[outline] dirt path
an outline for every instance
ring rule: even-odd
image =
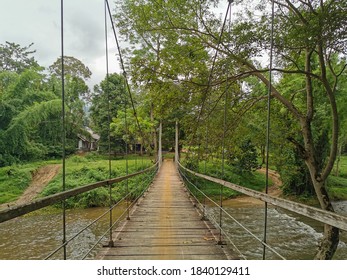
[[[263,206],[264,204],[265,203],[257,199],[247,196],[239,196],[239,197],[232,199],[227,200],[222,203],[226,206],[233,207],[240,207],[248,205],[257,206]],[[272,196],[279,197],[282,193],[282,189],[281,191],[280,186],[283,184],[280,178],[280,176],[276,171],[270,170],[269,171],[269,177],[271,180],[273,184],[269,187],[268,194]],[[256,171],[263,174],[267,173],[266,172],[265,167],[260,169]]]
[[[36,198],[36,197],[44,188],[58,173],[62,165],[58,164],[53,164],[51,165],[47,165],[40,168],[35,171],[32,177],[32,180],[30,184],[24,192],[16,201],[9,203],[7,203],[0,205],[0,209],[16,205],[24,204],[29,202]]]

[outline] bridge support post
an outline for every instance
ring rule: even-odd
[[[161,167],[163,158],[162,157],[162,122],[160,122],[159,129],[159,134],[158,149],[158,156],[159,168]]]
[[[175,161],[177,167],[179,160],[179,134],[178,125],[178,121],[176,121],[175,130],[176,131],[175,134]]]

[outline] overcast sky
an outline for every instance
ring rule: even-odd
[[[0,0],[0,43],[3,44],[7,41],[17,43],[24,47],[34,42],[32,49],[36,50],[35,57],[41,66],[47,67],[53,63],[61,54],[60,45],[60,0]],[[69,0],[64,2],[65,56],[73,56],[81,60],[85,65],[89,67],[93,74],[91,80],[88,84],[93,85],[100,82],[105,76],[105,50],[104,27],[104,0]],[[110,25],[109,26],[110,62],[110,72],[120,71],[116,55],[117,53],[113,36]],[[110,3],[112,9],[113,1],[111,0]]]

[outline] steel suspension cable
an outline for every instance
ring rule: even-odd
[[[213,74],[216,62],[217,57],[219,52],[219,47],[222,41],[222,37],[224,33],[225,28],[230,8],[231,10],[231,5],[233,1],[234,0],[228,0],[229,2],[228,6],[227,7],[227,11],[226,11],[223,23],[218,39],[216,50],[213,58],[212,65],[209,74],[208,80],[207,87],[204,94],[200,110],[199,111],[198,117],[197,120],[197,126],[198,128],[201,117],[207,98],[209,92],[211,87],[211,83],[213,78]]]
[[[225,144],[226,132],[227,112],[227,92],[225,92],[225,100],[223,118],[223,126],[222,145],[222,178],[224,181],[225,177]],[[222,239],[222,221],[223,197],[223,192],[224,186],[222,185],[220,185],[220,216],[219,220],[220,232],[220,238],[219,242],[221,243],[222,242],[221,237]]]
[[[125,214],[129,212],[132,207],[137,201],[145,192],[149,188],[151,179],[149,175],[148,179],[149,177],[148,185],[144,189],[130,205],[127,205],[127,207],[123,212],[116,220],[111,226],[112,229],[121,219],[122,219]],[[109,230],[108,228],[88,251],[84,256],[82,259],[83,260],[87,258],[87,257],[91,252],[102,240],[107,234]],[[124,197],[122,198],[124,199],[130,196],[130,194],[134,193],[139,187],[137,187],[137,188],[133,190]],[[146,185],[147,181],[143,181],[143,184]],[[117,203],[118,204],[121,202]]]
[[[231,219],[239,226],[243,229],[251,236],[255,239],[261,244],[267,248],[279,257],[284,260],[285,260],[285,258],[273,248],[267,244],[257,236],[250,230],[240,222],[228,212],[223,208],[222,209],[223,213]],[[217,203],[198,188],[197,187],[196,185],[189,180],[188,176],[186,176],[180,169],[180,173],[185,179],[185,180],[195,188],[197,188],[200,193],[208,200],[214,205],[217,207],[219,207],[218,203]],[[181,170],[182,166],[184,168],[179,162],[179,166]],[[218,224],[219,223],[216,223],[217,227],[219,227]]]
[[[134,116],[141,136],[144,142],[144,136],[137,114],[134,101],[130,87],[128,80],[124,63],[123,58],[121,51],[119,42],[113,19],[112,20],[112,15],[108,0],[105,0],[109,16],[111,22],[112,28],[116,43],[119,57],[123,73],[124,79],[124,80],[129,96],[133,111]]]
[[[64,192],[66,188],[66,126],[65,121],[66,123],[65,116],[65,77],[64,54],[64,0],[61,0],[61,71],[62,99],[62,104],[61,102],[62,108],[62,188]],[[62,243],[65,244],[66,240],[66,204],[65,200],[62,201],[63,213],[63,238]],[[67,257],[66,245],[64,245],[63,250],[63,255],[65,261]]]
[[[273,58],[274,36],[274,0],[272,0],[271,3],[272,6],[271,11],[271,22],[270,45],[270,50],[269,73],[269,86],[268,90],[267,109],[267,121],[266,144],[266,187],[265,192],[268,193],[269,183],[269,149],[270,139],[271,117],[270,115],[271,111],[271,103],[272,81],[272,76]],[[263,259],[266,260],[266,248],[265,244],[267,241],[267,235],[268,213],[268,204],[269,203],[265,202],[264,217],[264,235],[263,239],[264,243],[263,250]]]
[[[107,112],[108,130],[108,157],[109,179],[113,178],[112,177],[112,173],[111,150],[111,132],[110,128],[111,122],[110,96],[109,77],[109,65],[108,42],[108,36],[107,13],[107,9],[106,0],[104,3],[104,21],[105,43],[105,53],[106,75],[106,86],[107,104],[107,108],[108,114]],[[113,210],[112,203],[112,184],[109,184],[109,209],[110,207],[109,214],[109,223],[110,227],[109,238],[109,246],[113,246],[112,225],[113,224],[112,217],[112,208]]]
[[[124,110],[125,116],[124,114],[125,130],[125,151],[126,169],[126,174],[127,176],[129,172],[128,153],[128,137],[129,137],[128,133],[128,129],[127,110],[127,104],[128,100],[126,94],[124,97]],[[127,179],[126,181],[126,192],[128,195],[129,191],[129,183]],[[128,208],[127,215],[127,219],[130,220],[129,211],[129,206]],[[127,207],[129,204],[129,197],[127,200]]]

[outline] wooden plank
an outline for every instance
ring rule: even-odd
[[[35,200],[32,202],[24,204],[13,206],[8,208],[0,211],[0,223],[4,222],[6,221],[23,215],[34,211],[57,203],[66,199],[77,195],[100,187],[107,186],[111,184],[117,183],[136,176],[147,172],[156,168],[157,164],[156,165],[141,171],[125,176],[120,177],[91,184],[86,185],[81,187],[69,190],[39,199]]]
[[[282,208],[296,213],[310,218],[317,221],[334,226],[343,230],[347,231],[347,217],[333,212],[327,211],[284,199],[276,197],[271,196],[267,194],[249,189],[226,181],[205,175],[192,171],[186,168],[179,163],[179,167],[193,175],[224,186],[231,189],[260,200]]]
[[[237,258],[236,254],[232,252],[225,246],[217,245],[217,238],[218,231],[214,228],[210,222],[201,220],[201,215],[190,200],[187,192],[179,177],[173,161],[164,161],[161,168],[148,192],[144,198],[139,201],[139,205],[133,210],[129,220],[125,220],[114,232],[114,246],[103,248],[97,255],[97,259],[214,259],[226,259]]]

